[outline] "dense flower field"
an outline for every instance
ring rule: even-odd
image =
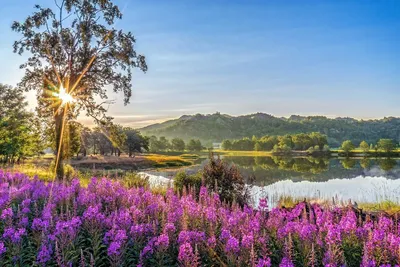
[[[11,174],[0,171],[0,266],[178,266],[358,266],[396,266],[400,260],[400,239],[398,222],[392,218],[381,216],[372,219],[368,216],[358,216],[351,208],[329,208],[301,203],[291,210],[279,209],[268,210],[266,200],[262,201],[258,209],[225,206],[216,194],[208,193],[205,187],[201,189],[198,201],[189,194],[179,197],[171,190],[164,196],[154,194],[143,188],[128,189],[116,182],[106,179],[93,179],[87,188],[81,187],[76,179],[69,186],[59,183],[47,184],[37,179],[31,179],[21,174]]]

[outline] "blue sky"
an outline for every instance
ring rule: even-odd
[[[359,118],[380,118],[386,116],[400,116],[400,1],[394,0],[376,1],[346,1],[342,0],[326,1],[204,0],[159,1],[117,0],[124,13],[124,19],[115,26],[134,32],[137,42],[137,50],[147,56],[149,71],[145,74],[135,72],[133,83],[133,96],[128,106],[123,106],[121,95],[110,94],[118,102],[108,110],[118,122],[135,126],[141,126],[186,114],[221,112],[236,115],[258,112],[264,112],[279,116],[287,116],[292,114],[309,115],[348,116]],[[2,0],[0,23],[0,56],[2,63],[0,67],[0,82],[15,85],[24,73],[18,67],[24,58],[12,53],[12,44],[19,36],[11,32],[10,27],[13,20],[21,20],[31,12],[34,4],[38,3],[44,6],[53,6],[53,0]],[[35,101],[34,92],[27,95],[32,107]]]

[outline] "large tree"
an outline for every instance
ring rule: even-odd
[[[62,136],[64,125],[71,119],[75,118],[81,111],[85,111],[87,116],[91,116],[98,122],[103,124],[112,120],[106,115],[107,105],[111,103],[107,100],[107,86],[111,86],[115,92],[122,92],[124,96],[124,103],[128,105],[131,95],[131,88],[132,70],[136,67],[146,72],[147,68],[144,56],[137,54],[135,50],[135,39],[132,33],[116,29],[114,25],[115,21],[122,18],[122,14],[118,7],[109,0],[55,0],[57,8],[51,9],[35,5],[35,11],[22,22],[13,22],[12,30],[22,34],[22,38],[14,42],[14,52],[22,54],[26,51],[31,55],[21,68],[25,69],[25,74],[19,86],[28,90],[37,90],[39,110],[42,115],[52,119],[54,124],[55,144],[56,151],[61,151],[63,147]],[[57,177],[62,179],[63,175],[62,161],[63,157],[59,152],[60,156],[56,163]],[[96,102],[95,97],[105,100],[100,103]]]
[[[139,153],[143,152],[145,150],[147,151],[149,148],[149,138],[142,136],[140,132],[136,130],[129,127],[125,127],[127,128],[124,128],[124,133],[125,133],[127,137],[125,143],[125,144],[127,151],[129,157],[134,157],[136,152]]]

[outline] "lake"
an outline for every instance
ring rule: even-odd
[[[358,202],[377,202],[388,200],[400,203],[400,160],[383,158],[377,159],[316,158],[310,157],[305,158],[275,157],[226,156],[223,159],[237,166],[245,177],[252,177],[252,194],[256,203],[260,197],[268,196],[272,206],[276,205],[277,200],[284,196],[290,196],[296,198],[308,198],[330,200],[337,202],[346,202],[350,200]],[[172,178],[178,170],[167,170],[147,172],[153,179]],[[200,170],[207,160],[203,159],[199,161],[197,165],[184,168],[185,171],[190,173]]]

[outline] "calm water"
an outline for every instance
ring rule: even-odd
[[[281,197],[289,195],[298,198],[315,198],[347,202],[349,200],[360,202],[378,202],[384,200],[391,200],[400,203],[400,161],[395,159],[336,159],[318,158],[250,157],[231,156],[233,157],[224,157],[225,160],[238,166],[245,177],[252,177],[252,192],[255,202],[261,197],[268,195],[272,205]],[[176,171],[151,172],[152,179],[159,177],[172,178]],[[196,166],[185,168],[187,172],[195,172],[203,167],[207,160],[203,160]]]

